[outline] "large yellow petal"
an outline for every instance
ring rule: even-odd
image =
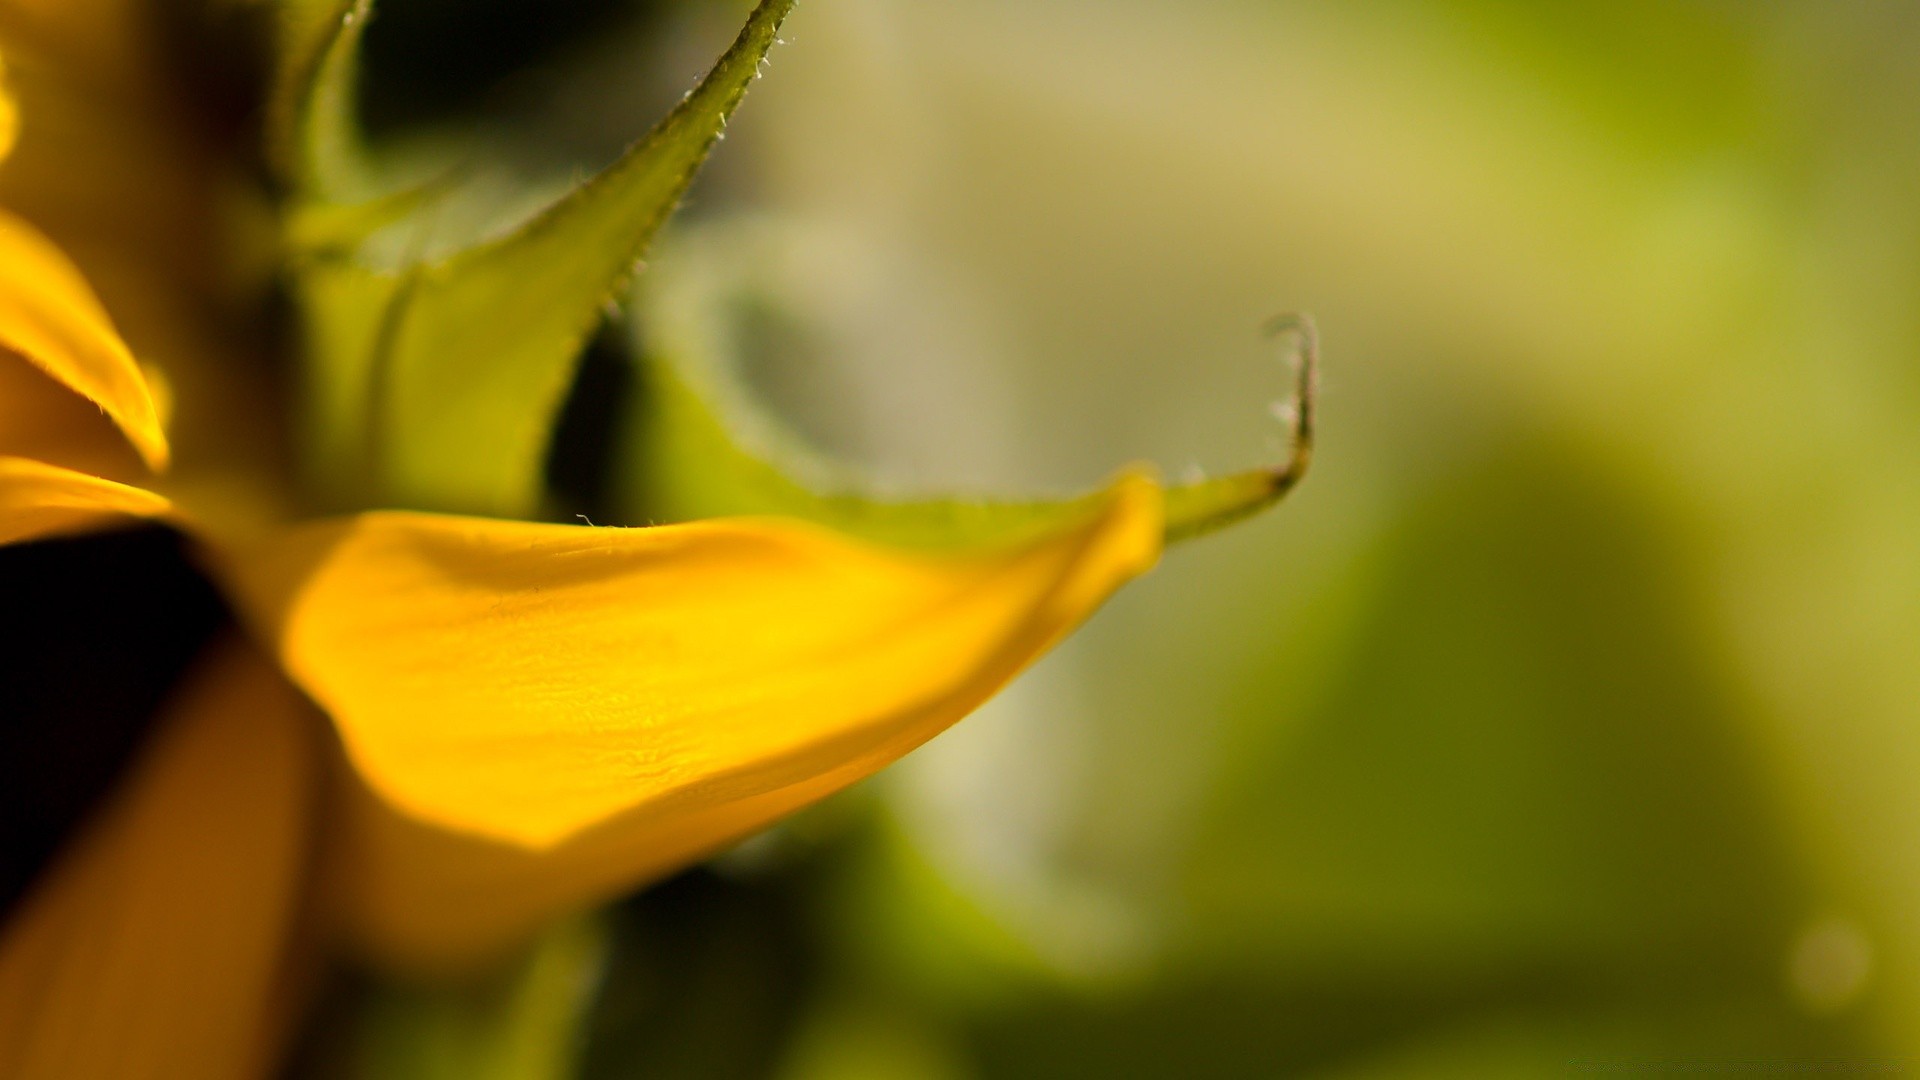
[[[389,956],[432,963],[486,950],[546,917],[677,867],[881,768],[976,707],[1159,555],[1162,497],[1153,480],[1128,475],[1083,520],[1016,546],[965,555],[910,554],[871,546],[799,522],[742,518],[636,530],[545,525],[383,512],[316,527],[235,569],[238,594],[277,644],[287,670],[333,716],[352,764],[378,797],[346,825],[347,905],[358,930]]]
[[[84,531],[123,518],[156,518],[168,515],[172,509],[168,499],[146,490],[30,459],[0,456],[0,544]]]
[[[0,211],[0,345],[12,350],[76,393],[94,402],[117,424],[151,468],[164,468],[168,454],[167,442],[152,390],[85,279],[53,243],[20,218]]]
[[[300,891],[313,791],[310,734],[300,710],[311,707],[247,646],[227,641],[192,674],[125,783],[0,930],[0,1077],[189,1078],[220,1080],[265,1075],[281,1013],[285,947]]]

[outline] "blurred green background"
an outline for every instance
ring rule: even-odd
[[[1322,451],[1306,485],[1267,517],[1178,551],[994,704],[863,788],[619,908],[585,1027],[584,1074],[598,1077],[1515,1076],[1814,1067],[1896,1073],[1920,1040],[1920,424],[1920,6],[1840,0],[1255,2],[1251,0],[807,0],[648,273],[732,258],[777,312],[744,360],[760,396],[822,446],[899,485],[1016,491],[1087,486],[1127,460],[1224,470],[1277,457],[1286,372],[1257,327],[1282,309],[1313,312],[1325,341]],[[537,198],[606,159],[690,84],[738,26],[743,4],[594,1],[554,4],[389,0],[369,37],[372,123],[394,147],[480,130],[504,168],[474,180],[476,217]],[[393,990],[393,1010],[438,1010]]]

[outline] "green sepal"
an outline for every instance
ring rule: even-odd
[[[752,274],[764,253],[731,249],[725,239],[687,237],[677,248],[669,268],[655,268],[636,293],[636,323],[645,333],[636,343],[643,383],[618,465],[616,509],[625,524],[662,523],[723,516],[764,514],[802,518],[879,543],[921,549],[961,548],[1010,542],[1081,515],[1100,492],[1026,498],[886,493],[809,445],[757,404],[737,369],[743,308],[769,299]],[[1282,316],[1267,325],[1269,335],[1294,335],[1299,342],[1294,399],[1289,403],[1293,450],[1282,464],[1165,486],[1165,540],[1170,544],[1201,536],[1251,516],[1282,498],[1301,478],[1311,457],[1317,344],[1313,323],[1301,316]]]
[[[1240,472],[1217,478],[1208,478],[1165,487],[1165,541],[1169,546],[1209,534],[1252,517],[1281,500],[1297,482],[1304,470],[1282,466]]]
[[[702,81],[659,125],[609,166],[504,236],[435,258],[378,259],[366,245],[350,256],[310,252],[296,263],[294,292],[308,321],[309,467],[332,500],[516,516],[531,514],[540,502],[542,463],[553,423],[587,339],[619,295],[655,232],[673,211],[757,72],[794,0],[762,0],[733,44]],[[334,73],[350,70],[354,31],[343,27],[320,59],[316,93],[304,111],[293,109],[295,141],[309,148],[309,166],[324,172]],[[323,247],[349,245],[356,227],[372,233],[393,220],[377,203],[357,212],[299,210],[289,217],[289,231],[304,230]],[[432,207],[408,215],[425,235]]]
[[[280,0],[275,4],[277,57],[266,113],[268,158],[300,202],[339,201],[343,190],[365,172],[356,116],[358,49],[373,8],[373,0]]]
[[[443,191],[437,186],[415,186],[356,202],[334,202],[314,200],[293,203],[284,209],[281,225],[282,244],[289,260],[298,263],[327,259],[351,260],[369,237],[419,214]]]

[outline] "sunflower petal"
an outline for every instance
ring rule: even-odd
[[[0,935],[0,1075],[104,1078],[173,1075],[215,1079],[262,1075],[270,1061],[274,1002],[304,854],[311,790],[310,757],[297,694],[250,650],[228,642],[197,671],[156,730],[156,738],[116,797],[25,900]]]
[[[19,129],[19,112],[18,101],[6,79],[4,64],[0,62],[0,161],[10,155],[17,141]]]
[[[351,762],[379,799],[363,806],[350,831],[350,915],[383,952],[434,962],[497,946],[547,916],[680,866],[877,770],[970,712],[1159,555],[1161,491],[1151,479],[1127,474],[1080,519],[1015,546],[963,553],[917,554],[876,547],[796,521],[744,518],[638,530],[545,525],[381,512],[313,528],[276,551],[236,563],[234,589],[277,643],[285,668],[333,715]]]
[[[0,456],[0,545],[80,531],[119,516],[154,518],[164,516],[172,510],[168,499],[143,489],[26,458]]]
[[[168,460],[168,445],[152,390],[82,274],[51,241],[22,219],[0,211],[0,346],[14,351],[75,392],[95,403],[113,420],[151,468],[162,469]]]

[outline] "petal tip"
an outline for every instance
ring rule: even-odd
[[[115,327],[111,317],[82,272],[54,242],[24,218],[0,210],[0,344],[70,390],[95,403],[122,432],[145,463],[156,472],[165,469],[171,455],[163,426],[168,395],[165,384],[151,369],[143,369]]]
[[[1156,564],[1163,549],[1166,530],[1166,489],[1153,469],[1136,464],[1123,470],[1110,485],[1102,517],[1105,528],[1111,530],[1116,539],[1116,551],[1124,553],[1126,563],[1131,568],[1126,577],[1130,578],[1150,570]]]
[[[137,409],[132,416],[111,416],[124,433],[140,458],[150,471],[157,474],[166,472],[171,464],[171,448],[160,417],[160,411],[149,396],[142,399],[145,408]]]
[[[120,517],[139,519],[163,519],[173,513],[173,504],[163,496],[147,490],[25,458],[0,456],[0,545],[87,530],[102,520]]]

